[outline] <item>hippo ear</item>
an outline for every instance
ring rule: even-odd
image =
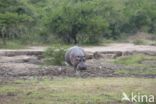
[[[83,52],[86,57],[86,54],[83,48],[80,47],[79,49]]]

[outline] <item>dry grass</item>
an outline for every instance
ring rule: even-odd
[[[136,92],[135,93],[139,92],[143,94],[156,94],[156,79],[133,78],[88,78],[84,79],[80,78],[58,78],[58,77],[51,80],[47,79],[41,80],[43,81],[35,80],[19,80],[9,83],[1,85],[0,86],[0,97],[1,104],[125,104],[125,102],[121,102],[121,96],[122,92],[125,92],[129,94],[132,92]]]

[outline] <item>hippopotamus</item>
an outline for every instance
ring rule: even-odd
[[[65,61],[70,65],[74,67],[74,70],[83,70],[87,69],[87,65],[85,64],[86,58],[85,52],[81,47],[75,46],[70,48],[69,48],[65,54]]]

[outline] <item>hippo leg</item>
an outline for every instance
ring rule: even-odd
[[[74,66],[74,71],[77,72],[78,71],[77,66]]]
[[[76,76],[80,76],[80,71],[78,70],[76,70],[76,74],[75,72]]]
[[[80,70],[77,69],[77,66],[74,66],[74,71],[76,76],[80,76]]]

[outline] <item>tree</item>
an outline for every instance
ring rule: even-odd
[[[104,18],[103,18],[95,13],[94,8],[95,6],[93,2],[86,1],[82,2],[78,1],[78,2],[72,4],[72,3],[68,5],[64,5],[56,11],[55,12],[52,17],[49,24],[49,30],[50,30],[57,36],[63,40],[64,42],[69,43],[75,43],[75,44],[80,42],[81,41],[82,41],[82,37],[80,41],[78,38],[78,34],[81,37],[86,36],[86,33],[89,40],[87,41],[93,41],[91,40],[98,38],[98,39],[102,38],[100,36],[103,30],[107,27],[107,23]],[[86,39],[84,38],[83,38],[84,41]]]
[[[2,0],[2,2],[0,4],[0,38],[2,38],[3,44],[6,44],[6,39],[9,38],[17,37],[18,35],[23,34],[23,29],[26,28],[27,25],[32,21],[32,17],[27,14],[26,12],[26,8],[24,8],[24,5],[20,2],[16,0]]]

